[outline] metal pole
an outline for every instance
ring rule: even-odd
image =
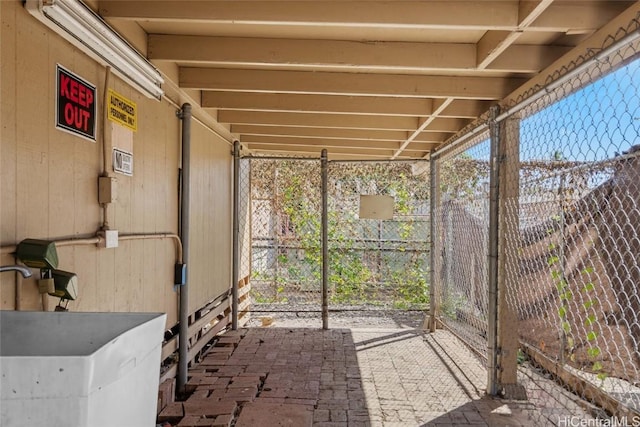
[[[182,183],[181,192],[182,196],[181,205],[181,237],[183,248],[183,263],[188,266],[189,260],[189,227],[190,205],[190,178],[191,142],[191,105],[186,102],[178,113],[178,117],[182,120]],[[189,314],[188,291],[188,268],[187,266],[185,283],[180,288],[179,325],[179,359],[177,381],[177,388],[178,393],[184,393],[187,381],[188,369],[188,320]]]
[[[233,250],[232,267],[232,330],[237,330],[238,326],[238,292],[239,270],[239,203],[240,171],[240,145],[239,141],[235,141],[233,147],[233,221],[232,228],[233,232],[232,241]]]
[[[328,199],[328,159],[327,150],[323,149],[321,153],[321,181],[322,203],[321,225],[322,243],[322,317],[323,329],[326,330],[329,328],[328,321],[328,258]]]
[[[318,158],[316,157],[302,157],[280,156],[273,156],[251,155],[246,155],[242,157],[245,159],[266,160],[275,160],[280,161],[284,160],[305,161],[310,161],[317,162]]]
[[[390,163],[396,163],[409,162],[416,163],[429,162],[429,159],[423,158],[413,159],[397,159],[399,158],[393,159],[386,158],[384,159],[363,159],[351,160],[347,159],[339,160],[332,160],[331,162],[335,164],[358,163],[356,164],[371,163],[383,163],[387,164]]]
[[[273,237],[274,247],[274,275],[272,276],[271,285],[273,289],[274,297],[277,297],[278,282],[280,271],[279,267],[280,241],[283,233],[280,215],[277,215],[274,221],[270,221],[271,225],[270,233]],[[274,169],[273,180],[274,184],[273,199],[273,206],[279,206],[278,196],[279,182],[279,167],[275,166]],[[287,248],[287,244],[283,242],[285,250]]]
[[[487,334],[488,344],[488,364],[487,368],[488,374],[488,380],[487,393],[495,396],[498,392],[498,360],[499,352],[497,340],[498,336],[498,240],[499,190],[499,167],[500,161],[499,154],[500,140],[499,123],[494,120],[498,111],[498,107],[492,107],[492,119],[490,126],[491,164],[490,175],[490,194],[488,242],[488,326]]]
[[[436,246],[437,236],[437,210],[439,201],[438,184],[439,175],[438,166],[439,168],[437,157],[432,155],[430,158],[430,265],[430,319],[429,328],[432,333],[436,331],[437,327],[436,323],[437,319],[438,303],[437,299],[438,295],[437,289],[438,285],[436,266],[437,264]]]

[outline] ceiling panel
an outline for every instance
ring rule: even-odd
[[[147,53],[152,62],[174,64],[178,71],[177,83],[181,89],[195,94],[204,111],[224,126],[249,150],[257,153],[317,155],[324,146],[333,158],[422,158],[499,101],[527,83],[629,7],[638,7],[636,2],[611,0],[470,1],[364,1],[352,0],[282,1],[278,0],[136,1],[100,0],[98,13],[126,35],[133,22],[147,33]]]

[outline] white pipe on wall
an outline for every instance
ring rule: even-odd
[[[109,123],[108,115],[107,111],[108,107],[108,90],[110,82],[111,72],[111,67],[107,65],[105,72],[105,78],[104,83],[102,113],[103,117],[102,136],[103,159],[102,176],[105,177],[110,177],[113,175],[109,166],[109,161],[111,158],[112,149],[111,136],[112,132]],[[110,203],[102,203],[103,217],[102,230],[109,230],[109,207]]]
[[[124,234],[119,236],[119,240],[134,240],[157,239],[170,239],[174,240],[176,247],[176,263],[183,263],[183,247],[181,239],[177,234],[169,233],[133,233],[131,234]],[[62,247],[88,245],[99,245],[104,239],[99,236],[76,239],[66,239],[52,240],[57,248]],[[22,277],[18,274],[15,281],[15,311],[21,310],[22,288]],[[7,255],[14,253],[17,249],[17,245],[0,246],[0,254]],[[43,308],[46,304],[44,301],[46,294],[43,294]]]

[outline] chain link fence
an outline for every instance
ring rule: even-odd
[[[356,310],[365,319],[375,317],[377,310],[426,311],[429,301],[428,273],[429,268],[429,176],[427,162],[390,161],[386,162],[337,162],[329,162],[327,174],[328,222],[328,305],[334,314]],[[322,225],[321,162],[315,159],[263,159],[252,157],[241,160],[240,173],[241,200],[239,210],[250,209],[250,216],[242,217],[240,222],[241,242],[250,239],[250,251],[244,251],[240,267],[250,264],[250,279],[251,311],[262,316],[273,316],[277,313],[294,313],[298,316],[320,318],[322,306]],[[388,209],[384,217],[380,217],[381,209]]]
[[[328,174],[329,267],[330,301],[333,308],[342,308],[346,305],[362,305],[396,309],[425,309],[429,300],[428,282],[429,256],[429,176],[426,162],[389,161],[385,162],[330,162]]]
[[[636,59],[635,46],[628,46],[595,64],[582,73],[506,120],[516,121],[519,143],[509,155],[518,155],[520,160],[518,187],[506,201],[506,218],[513,220],[511,228],[518,231],[518,250],[508,252],[506,265],[518,279],[508,303],[518,312],[521,340],[569,371],[627,405],[640,411],[640,389],[635,386],[640,380],[640,291],[640,158],[640,63]]]
[[[438,313],[443,323],[487,359],[504,350],[487,340],[491,335],[487,315],[491,275],[486,269],[490,261],[490,186],[499,183],[498,203],[499,233],[495,234],[502,258],[495,281],[499,287],[496,304],[504,297],[506,304],[497,309],[496,319],[501,319],[500,310],[513,312],[519,327],[497,323],[499,334],[517,333],[520,344],[518,363],[528,360],[544,368],[566,387],[611,415],[640,413],[640,74],[638,20],[610,38],[600,50],[591,51],[553,76],[546,87],[534,89],[503,114],[487,115],[468,129],[467,135],[461,134],[448,149],[435,157],[439,191],[435,210],[434,263],[439,298]],[[492,164],[501,172],[498,180],[490,182]],[[495,158],[491,158],[492,138],[499,149]]]
[[[487,266],[488,249],[489,195],[489,133],[481,133],[459,148],[444,155],[438,159],[439,178],[437,184],[438,193],[437,197],[438,203],[434,216],[436,223],[434,241],[434,253],[442,260],[436,272],[441,285],[438,289],[440,317],[448,327],[465,341],[479,354],[485,356],[487,349],[488,277]]]
[[[241,160],[250,164],[251,228],[251,283],[252,311],[282,311],[302,310],[321,311],[321,211],[320,160],[288,159],[265,159],[253,158]]]

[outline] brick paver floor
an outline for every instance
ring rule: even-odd
[[[188,388],[192,393],[186,401],[169,403],[157,420],[182,427],[236,426],[240,427],[303,426],[331,427],[362,426],[526,426],[557,425],[560,416],[590,417],[576,399],[550,382],[541,385],[531,400],[515,402],[489,398],[485,395],[486,371],[476,357],[450,333],[440,330],[428,335],[413,329],[330,329],[272,327],[243,329],[225,334],[190,373]],[[521,381],[534,381],[537,373],[523,371]]]

